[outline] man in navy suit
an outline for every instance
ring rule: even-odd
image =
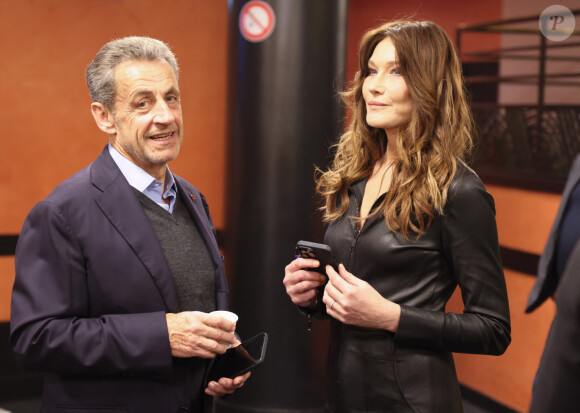
[[[580,323],[580,244],[578,240],[580,236],[580,154],[571,168],[556,217],[538,266],[538,277],[531,291],[526,308],[526,312],[531,312],[550,297],[555,297],[557,311],[552,323],[534,382],[530,413],[556,412],[560,413],[577,412],[580,405]]]
[[[550,233],[539,262],[537,279],[530,293],[526,307],[526,313],[532,312],[548,298],[554,295],[564,272],[569,257],[580,235],[580,155],[578,155],[571,168],[562,196],[558,211]]]
[[[100,50],[85,73],[92,100],[91,110],[98,127],[109,136],[109,143],[94,162],[58,186],[49,196],[34,207],[23,225],[16,252],[16,277],[13,289],[11,313],[11,341],[15,354],[27,365],[45,372],[42,412],[101,412],[150,413],[211,411],[211,396],[227,395],[243,385],[249,374],[231,379],[224,378],[205,386],[205,376],[210,360],[226,351],[227,346],[238,342],[234,333],[235,325],[224,318],[209,316],[209,311],[228,309],[228,293],[223,261],[215,237],[215,231],[205,199],[196,188],[169,170],[167,163],[177,157],[183,137],[183,129],[177,65],[174,55],[163,42],[145,37],[130,37],[109,42]]]

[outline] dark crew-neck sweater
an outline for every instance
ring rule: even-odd
[[[167,211],[139,191],[135,189],[136,194],[156,234],[173,275],[180,311],[195,311],[210,312],[216,309],[215,288],[215,273],[213,261],[195,223],[178,195],[176,201],[173,214]],[[189,364],[192,384],[191,406],[194,411],[202,411],[204,400],[204,385],[203,381],[208,364],[207,360],[199,358],[179,359],[177,362]]]
[[[173,214],[170,213],[143,194],[135,190],[139,200],[155,232],[163,250],[174,279],[179,304],[181,311],[196,311],[209,312],[216,309],[215,292],[215,272],[214,265],[206,246],[196,226],[179,196],[177,196]]]

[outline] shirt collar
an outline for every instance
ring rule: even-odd
[[[140,192],[143,192],[157,180],[141,168],[123,156],[114,148],[109,144],[108,146],[109,152],[115,162],[130,185]],[[173,188],[176,191],[174,178],[168,166],[167,166],[165,187],[169,190]]]

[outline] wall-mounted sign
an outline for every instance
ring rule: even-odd
[[[247,41],[254,42],[259,42],[263,41],[269,37],[273,31],[275,26],[276,20],[274,12],[270,5],[262,1],[251,1],[246,3],[241,10],[239,18],[239,26],[241,34]]]

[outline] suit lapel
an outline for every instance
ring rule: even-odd
[[[192,192],[187,188],[179,177],[174,175],[180,196],[182,201],[185,205],[195,223],[216,266],[221,262],[221,256],[217,244],[215,233],[210,220],[206,213],[201,194]]]
[[[580,179],[580,154],[575,159],[574,163],[570,171],[564,191],[561,199],[567,203],[568,199],[577,183]]]
[[[580,155],[578,155],[569,173],[568,178],[562,196],[557,214],[553,224],[547,241],[538,264],[538,272],[536,281],[530,293],[526,307],[526,312],[531,312],[536,308],[549,296],[556,290],[558,281],[554,271],[552,270],[555,257],[555,253],[556,243],[559,236],[561,223],[563,218],[568,200],[573,190],[580,178]]]
[[[120,233],[143,264],[153,279],[164,301],[169,312],[179,312],[178,303],[172,274],[156,235],[131,187],[126,180],[110,156],[106,147],[102,154],[93,164],[92,174],[93,184],[103,192],[94,198],[99,207],[119,233]]]
[[[543,258],[545,256],[550,258],[547,260],[543,260],[541,269],[542,273],[547,270],[547,268],[553,257],[553,254],[555,247],[556,240],[560,231],[560,225],[563,218],[568,200],[572,192],[580,178],[580,155],[577,156],[569,174],[562,196],[557,213],[556,217],[554,221],[551,233],[546,244],[545,251],[542,255]]]
[[[205,200],[199,191],[178,176],[174,175],[180,196],[187,209],[195,223],[211,257],[214,263],[215,273],[216,302],[217,308],[227,310],[229,307],[228,288],[223,259],[218,246],[216,233],[209,213],[209,209]]]

